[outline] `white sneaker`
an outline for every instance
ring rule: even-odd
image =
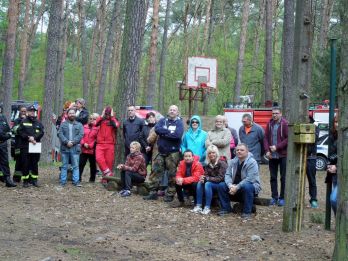
[[[202,213],[200,214],[207,215],[211,212],[211,209],[206,207],[203,209],[204,210],[200,212]]]
[[[191,212],[196,213],[201,213],[202,211],[202,207],[200,206],[195,206],[191,211]]]

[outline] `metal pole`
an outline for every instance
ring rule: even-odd
[[[330,95],[329,118],[329,130],[331,130],[333,126],[333,122],[335,110],[336,88],[336,45],[337,39],[332,38],[334,39],[330,39],[331,45],[331,55],[330,78]],[[326,196],[326,207],[325,224],[325,228],[326,230],[330,230],[331,218],[331,211],[330,196],[332,188],[332,179],[331,174],[327,173],[326,180],[327,185]],[[329,152],[332,145],[329,141],[328,148]]]

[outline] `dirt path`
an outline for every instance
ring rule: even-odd
[[[305,209],[304,227],[302,233],[282,233],[282,207],[258,207],[256,217],[249,221],[242,221],[239,216],[231,215],[224,217],[216,216],[216,209],[212,215],[204,216],[190,213],[188,208],[171,209],[161,200],[146,203],[138,194],[125,199],[111,194],[114,192],[106,191],[99,183],[93,184],[83,182],[83,188],[77,188],[70,185],[62,189],[58,187],[58,170],[53,168],[41,168],[40,181],[42,185],[39,189],[34,188],[24,189],[20,187],[14,189],[0,188],[1,207],[0,212],[0,260],[150,260],[330,260],[334,244],[334,231],[325,231],[322,224],[312,223],[310,216],[321,216],[324,211],[324,173],[318,173],[319,209],[315,210],[309,208]],[[262,196],[270,196],[268,175],[262,174],[263,189]],[[253,235],[259,235],[263,241],[251,241]],[[266,166],[262,166],[262,172],[267,173]]]

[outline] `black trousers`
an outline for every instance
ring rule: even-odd
[[[83,171],[88,160],[90,164],[90,176],[89,180],[90,182],[94,182],[95,181],[97,169],[96,168],[96,161],[95,154],[88,154],[82,153],[80,154],[79,165],[79,179],[80,183],[82,181],[82,177]]]
[[[8,154],[7,144],[5,141],[5,143],[0,145],[0,169],[3,174],[4,177],[10,177],[10,169],[9,165]]]
[[[309,189],[310,201],[317,200],[317,195],[316,176],[316,159],[307,159],[307,170],[306,168],[307,177],[309,185]]]
[[[30,177],[32,180],[36,180],[38,177],[38,163],[40,159],[40,153],[30,153],[28,152],[28,148],[23,148],[21,149],[20,150],[20,159],[22,171],[22,180],[24,181],[28,181]],[[31,171],[31,175],[29,177],[29,171]]]
[[[132,186],[132,183],[142,183],[145,181],[145,177],[136,172],[126,171],[122,171],[121,174],[122,189],[129,190],[131,190]]]
[[[176,190],[178,198],[178,199],[180,202],[184,202],[184,192],[186,195],[190,195],[194,197],[194,201],[196,205],[196,192],[197,182],[189,184],[184,185],[180,185],[182,186],[176,184]]]
[[[279,199],[284,199],[285,186],[286,172],[286,157],[282,157],[284,158],[275,159],[271,159],[269,160],[270,180],[271,190],[272,194],[272,198],[276,199],[281,198]],[[280,196],[278,193],[278,183],[277,178],[278,180],[278,167],[280,170],[280,179],[281,183]]]

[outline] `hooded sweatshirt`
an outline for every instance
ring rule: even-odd
[[[182,140],[181,147],[181,151],[182,155],[187,149],[190,149],[193,153],[195,155],[199,156],[201,164],[205,161],[206,154],[205,156],[206,149],[205,147],[205,143],[207,136],[207,132],[203,131],[202,129],[201,118],[197,115],[193,115],[190,120],[189,127],[189,128],[185,133]],[[194,131],[192,128],[192,121],[195,120],[199,122],[198,128]]]

